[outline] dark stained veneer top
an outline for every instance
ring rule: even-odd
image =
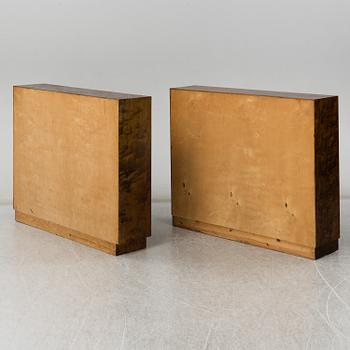
[[[326,95],[306,93],[281,92],[276,91],[254,90],[244,89],[228,88],[218,87],[200,86],[194,85],[192,86],[181,87],[175,88],[170,89],[173,90],[183,90],[203,92],[225,93],[230,94],[238,94],[251,95],[264,96],[286,98],[297,99],[316,100],[326,98],[335,97],[331,95]]]
[[[26,88],[30,89],[48,91],[64,93],[80,95],[96,97],[101,98],[121,100],[127,99],[144,98],[150,96],[131,94],[123,93],[107,91],[86,89],[71,87],[55,85],[47,84],[34,84],[30,85],[18,85],[13,88]]]

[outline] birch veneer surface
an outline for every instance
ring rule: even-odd
[[[174,225],[315,259],[338,249],[339,227],[339,176],[338,153],[338,98],[334,96],[192,86],[171,89],[172,212]]]
[[[14,87],[14,206],[17,221],[25,223],[86,244],[113,254],[119,254],[146,247],[146,238],[150,233],[150,205],[151,97],[145,96],[82,89],[42,84]]]

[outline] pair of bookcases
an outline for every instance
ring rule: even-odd
[[[338,97],[332,96],[191,86],[170,89],[171,121],[172,214],[174,225],[226,238],[314,259],[338,250],[339,232]],[[105,251],[117,255],[146,247],[146,238],[151,235],[151,97],[42,84],[14,86],[14,206],[16,220]]]

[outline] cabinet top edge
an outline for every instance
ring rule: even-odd
[[[259,90],[249,89],[230,88],[222,87],[203,86],[195,85],[190,86],[180,87],[171,88],[170,90],[180,90],[202,92],[220,93],[233,94],[252,95],[259,96],[276,97],[285,98],[296,99],[317,100],[326,98],[337,97],[336,95],[330,95],[307,93],[284,92],[276,91]]]
[[[151,96],[125,93],[116,92],[90,89],[81,88],[64,86],[39,83],[41,84],[21,85],[14,85],[13,88],[24,88],[26,89],[37,90],[55,92],[73,94],[100,98],[120,100],[140,98],[148,98]]]

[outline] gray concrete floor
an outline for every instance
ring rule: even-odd
[[[315,262],[309,260],[172,227],[169,203],[154,203],[153,208],[153,236],[148,240],[148,249],[116,257],[15,222],[11,208],[7,206],[0,206],[0,349],[166,349],[318,349],[350,349],[350,214],[350,201],[342,201],[342,237],[339,251]]]

